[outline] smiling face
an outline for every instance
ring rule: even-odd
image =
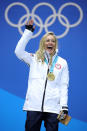
[[[54,53],[55,51],[56,45],[56,41],[54,36],[49,34],[46,38],[45,43],[44,42],[45,49],[50,55]]]
[[[58,49],[58,41],[54,33],[52,32],[47,32],[41,39],[40,41],[39,48],[36,53],[37,59],[38,60],[42,60],[42,63],[44,63],[44,56],[45,58],[44,54],[46,50],[50,55],[51,57],[52,58],[55,53]],[[57,50],[56,51],[56,49],[57,49]],[[50,63],[51,63],[51,62],[50,61]]]

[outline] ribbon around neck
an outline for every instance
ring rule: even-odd
[[[52,73],[54,69],[56,63],[58,59],[58,55],[56,55],[52,63],[52,65],[49,70],[49,72],[51,72]],[[48,66],[48,62],[46,58],[45,57],[45,62]]]

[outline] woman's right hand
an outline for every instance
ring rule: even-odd
[[[27,29],[33,32],[35,30],[35,26],[33,26],[34,21],[33,20],[32,18],[30,21],[29,19],[29,23],[28,21],[26,25],[25,24],[26,29]]]

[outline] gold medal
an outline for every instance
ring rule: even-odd
[[[53,81],[55,79],[55,75],[51,72],[49,72],[47,76],[48,80]]]

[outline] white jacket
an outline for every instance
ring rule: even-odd
[[[37,62],[35,53],[33,56],[32,54],[25,51],[25,48],[28,42],[33,34],[32,32],[26,29],[25,30],[22,37],[21,38],[18,43],[15,50],[15,53],[18,58],[22,60],[30,66],[29,78],[28,83],[28,89],[27,91],[25,103],[23,109],[24,110],[29,111],[27,110],[37,111],[41,111],[55,113],[59,114],[60,110],[64,109],[67,110],[68,104],[67,106],[68,98],[68,90],[69,76],[67,62],[62,58],[58,56],[58,59],[55,65],[53,72],[55,76],[55,80],[51,81],[47,80],[46,88],[45,90],[45,86],[47,74],[48,65],[44,62],[44,64],[41,63],[41,61]],[[54,58],[56,56],[53,56],[53,60]],[[45,96],[44,94],[45,91]],[[55,55],[57,55],[56,53]]]

